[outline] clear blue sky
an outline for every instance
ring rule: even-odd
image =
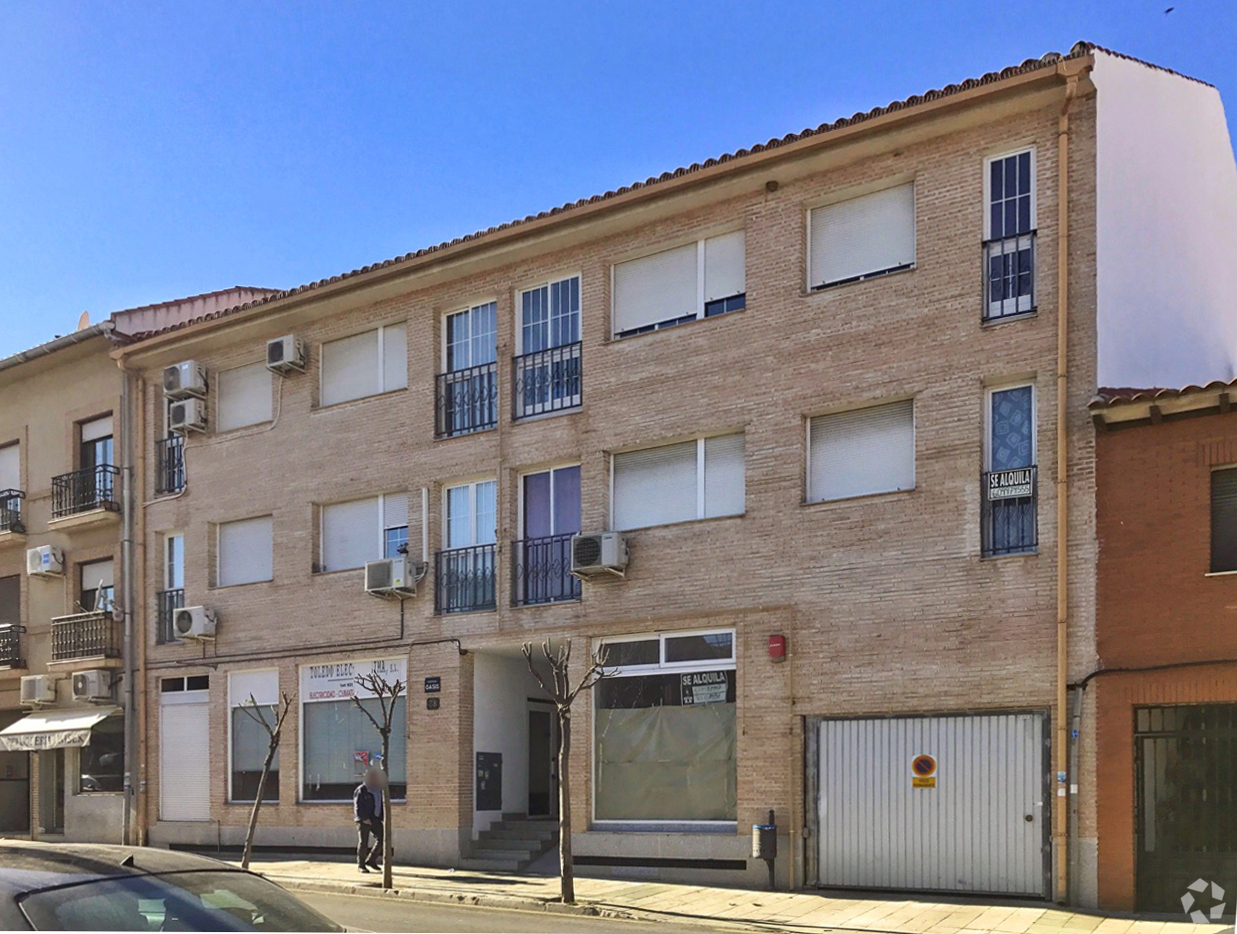
[[[1237,4],[1227,0],[1135,0],[1014,2],[673,2],[440,3],[99,0],[0,0],[0,357],[72,329],[82,309],[99,319],[109,311],[239,284],[284,288],[337,273],[1010,64],[1087,39],[1213,82],[1237,109]]]

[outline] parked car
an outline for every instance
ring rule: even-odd
[[[195,855],[150,848],[86,844],[54,844],[13,841],[0,843],[0,930],[193,931],[344,931],[341,927],[266,878],[216,860]]]

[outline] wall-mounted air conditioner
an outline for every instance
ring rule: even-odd
[[[189,398],[173,402],[168,406],[168,430],[184,434],[194,431],[205,431],[207,426],[206,404],[203,400],[195,398]]]
[[[104,669],[92,669],[72,673],[72,694],[75,701],[98,702],[113,701],[113,697],[111,673]]]
[[[217,619],[214,611],[201,606],[190,606],[181,608],[175,610],[173,618],[173,636],[178,639],[214,639]]]
[[[367,593],[382,596],[415,596],[419,569],[415,562],[409,560],[408,555],[398,555],[392,558],[370,562],[365,565],[365,589]]]
[[[165,396],[171,399],[180,399],[205,396],[208,388],[206,370],[196,360],[188,360],[166,367],[163,372],[163,387]]]
[[[574,535],[571,542],[572,554],[572,574],[578,577],[586,578],[602,573],[609,573],[623,578],[628,561],[628,550],[625,537],[617,532],[607,531],[596,533],[582,533]]]
[[[50,675],[31,675],[20,678],[20,705],[38,707],[57,703],[55,680]]]
[[[27,575],[47,577],[62,576],[64,572],[64,554],[61,549],[51,545],[43,545],[27,550]]]
[[[304,372],[306,368],[306,353],[303,341],[293,335],[288,335],[267,341],[267,355],[266,362],[267,368],[274,372],[284,375],[293,372]]]

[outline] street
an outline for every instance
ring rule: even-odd
[[[544,912],[485,908],[414,902],[406,899],[297,892],[299,898],[346,927],[378,932],[503,932],[510,934],[535,934],[539,932],[582,932],[592,934],[694,934],[707,930],[735,930],[716,926],[640,922]]]

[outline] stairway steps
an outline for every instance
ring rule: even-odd
[[[498,829],[491,828],[480,833],[480,840],[493,843],[499,841],[526,841],[535,845],[539,845],[553,840],[557,834],[547,831],[539,831],[516,828],[504,828]]]
[[[477,848],[492,850],[535,852],[540,852],[547,841],[536,839],[496,837],[492,837],[482,833],[478,841],[473,846]]]
[[[477,871],[494,871],[517,872],[523,867],[520,860],[506,860],[471,858],[466,858],[459,861],[459,868]]]
[[[534,862],[556,845],[559,826],[557,819],[531,818],[524,814],[504,814],[503,819],[479,834],[469,858],[460,861],[460,867],[480,871],[521,871]]]

